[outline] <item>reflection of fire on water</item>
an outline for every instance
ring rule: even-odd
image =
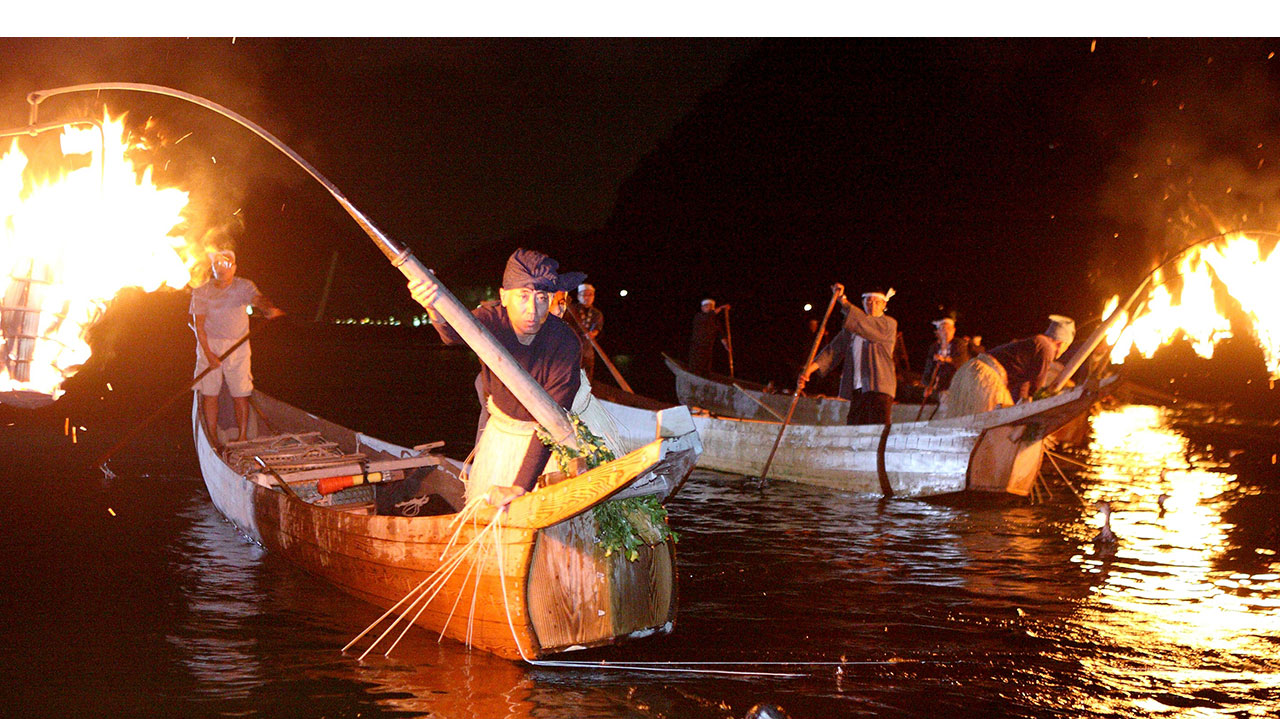
[[[183,288],[191,278],[180,252],[186,241],[170,235],[182,222],[188,193],[175,188],[161,189],[153,184],[151,166],[139,170],[127,155],[130,148],[122,118],[106,118],[102,127],[63,129],[61,151],[71,168],[49,178],[35,180],[16,138],[0,159],[0,217],[3,221],[0,248],[0,340],[4,352],[0,368],[0,401],[30,407],[49,403],[62,394],[61,386],[90,356],[85,333],[120,289],[134,286],[150,292],[164,286]]]
[[[1263,350],[1268,371],[1273,380],[1280,378],[1280,264],[1280,252],[1272,250],[1264,256],[1260,241],[1244,232],[1227,235],[1221,242],[1193,248],[1182,255],[1172,276],[1181,279],[1181,291],[1176,299],[1166,283],[1163,268],[1155,271],[1145,307],[1140,305],[1133,320],[1123,313],[1106,338],[1112,348],[1111,361],[1120,365],[1135,348],[1144,358],[1151,358],[1159,347],[1173,339],[1178,332],[1183,332],[1199,356],[1210,359],[1217,342],[1231,336],[1229,319],[1216,307],[1213,283],[1214,277],[1242,307]],[[1108,302],[1103,316],[1109,316],[1119,304],[1118,295]]]
[[[1171,410],[1149,406],[1127,406],[1092,416],[1093,439],[1089,448],[1089,485],[1082,490],[1086,501],[1111,500],[1117,508],[1111,522],[1120,544],[1112,557],[1083,549],[1071,559],[1086,573],[1098,576],[1093,600],[1080,604],[1076,620],[1091,634],[1090,643],[1101,647],[1144,647],[1147,679],[1193,693],[1190,687],[1211,686],[1229,694],[1232,685],[1245,685],[1248,690],[1274,694],[1280,687],[1280,672],[1248,672],[1248,668],[1273,666],[1275,651],[1269,640],[1280,632],[1280,568],[1269,551],[1257,547],[1258,561],[1231,560],[1233,526],[1227,514],[1245,492],[1227,466],[1207,455],[1172,427]],[[1126,670],[1107,652],[1081,657],[1083,671],[1123,684]],[[1204,653],[1231,658],[1216,666],[1186,665],[1186,657]],[[1113,709],[1128,701],[1117,696],[1097,701]],[[1172,498],[1162,508],[1161,494]]]

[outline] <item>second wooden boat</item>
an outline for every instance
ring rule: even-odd
[[[1114,377],[1099,383],[1086,383],[1049,398],[970,416],[942,420],[904,421],[890,425],[794,424],[786,426],[768,477],[828,487],[844,491],[889,496],[929,496],[969,490],[1029,495],[1039,471],[1047,435],[1084,413],[1114,382]],[[760,474],[782,426],[777,420],[731,418],[696,409],[692,417],[704,447],[696,465],[703,468],[751,476]],[[606,401],[609,411],[640,431],[660,404],[606,387],[596,387],[596,396]]]

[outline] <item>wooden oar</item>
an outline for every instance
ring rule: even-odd
[[[734,378],[734,359],[729,315],[730,305],[723,306],[725,317],[726,345],[728,356],[730,378]]]
[[[923,394],[921,404],[916,416],[915,421],[920,421],[926,403],[932,392],[936,386],[940,364],[935,361],[929,382]]]
[[[802,385],[801,381],[817,354],[826,324],[836,304],[843,295],[844,287],[838,283],[833,288],[833,295],[815,335],[814,341],[797,379],[797,385],[790,405],[760,476],[762,485],[767,483],[767,475],[783,435],[792,417],[801,392]]]
[[[295,499],[299,499],[294,491],[282,477],[259,456],[255,455],[252,458],[258,463],[265,472],[275,479],[277,484],[285,494]]]
[[[107,461],[143,429],[164,412],[176,401],[186,396],[199,385],[200,381],[216,367],[211,365],[195,377],[189,386],[180,390],[166,400],[162,405],[133,428],[122,438],[101,456],[93,462],[93,466],[99,467],[109,478],[114,475],[105,466]],[[223,361],[250,338],[251,332],[248,332],[218,357],[219,362]]]
[[[580,332],[582,336],[586,338],[593,348],[597,355],[603,362],[621,389],[629,393],[634,394],[633,390],[622,376],[619,371],[599,345],[583,326],[573,311],[569,309],[565,313],[571,320]]]
[[[745,389],[736,383],[733,383],[732,386],[754,402],[771,415],[782,422],[784,418],[763,402],[752,395]]]

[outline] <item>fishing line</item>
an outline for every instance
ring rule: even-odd
[[[503,550],[501,542],[495,542],[504,607],[506,618],[522,660],[531,666],[579,669],[612,670],[680,674],[691,674],[748,677],[795,678],[811,676],[805,673],[787,672],[738,671],[723,669],[709,669],[701,667],[716,666],[833,666],[881,665],[901,663],[897,660],[852,662],[837,662],[733,661],[715,661],[693,662],[663,661],[653,662],[635,661],[618,663],[562,660],[544,660],[532,659],[527,655],[515,629],[506,588]],[[495,521],[501,530],[501,511]]]

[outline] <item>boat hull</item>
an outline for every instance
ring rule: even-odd
[[[856,493],[904,496],[928,496],[965,490],[969,456],[981,432],[968,428],[912,428],[904,431],[901,425],[879,426],[845,426],[791,425],[783,432],[767,476],[773,479],[784,479]],[[780,423],[696,415],[694,420],[706,450],[699,462],[699,467],[751,476],[760,476],[779,435]]]
[[[593,492],[603,484],[586,482],[593,491],[575,491],[570,487],[546,494],[548,500],[513,508],[508,521],[483,533],[489,515],[456,526],[453,515],[411,517],[385,516],[318,506],[278,490],[265,474],[239,475],[212,447],[200,421],[200,413],[193,409],[193,427],[202,471],[214,505],[248,537],[343,590],[380,607],[389,608],[434,575],[446,575],[437,594],[413,620],[422,627],[509,659],[529,659],[671,629],[677,606],[675,552],[668,542],[641,548],[635,562],[615,554],[606,557],[595,541],[594,517],[587,509],[599,500]],[[655,441],[619,460],[648,482],[677,483],[692,469],[697,451]],[[289,424],[288,406],[259,394],[254,400],[276,415],[273,425]],[[405,457],[413,451],[344,430],[367,450],[375,445]],[[475,539],[480,543],[450,572],[441,572],[443,564]],[[306,418],[322,421],[296,410],[292,432],[309,425]],[[548,515],[546,506],[567,508],[568,516]],[[619,479],[609,498],[635,481]],[[340,427],[329,425],[329,438]],[[438,471],[451,472],[448,463]]]
[[[891,425],[838,425],[788,424],[779,439],[782,422],[724,417],[700,410],[692,416],[703,446],[697,467],[759,477],[773,452],[768,477],[827,487],[843,491],[888,496],[922,497],[964,491],[1007,492],[1023,496],[1029,495],[1043,458],[1045,436],[1088,410],[1102,390],[1094,386],[1081,386],[1047,399],[965,417],[942,420],[896,422]],[[644,416],[634,414],[653,405],[631,400],[623,393],[604,389],[611,413],[643,426]],[[631,414],[615,405],[631,405]]]

